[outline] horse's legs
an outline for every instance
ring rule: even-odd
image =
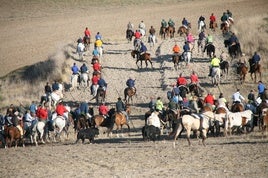
[[[186,131],[187,129],[187,137],[188,145],[191,146],[190,138],[191,128],[187,128]]]

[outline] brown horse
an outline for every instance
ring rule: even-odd
[[[218,28],[217,22],[212,22],[214,23],[210,23],[210,28],[212,31],[216,31],[217,26]]]
[[[173,38],[174,38],[175,31],[175,27],[169,26],[166,28],[166,33],[168,37]]]
[[[96,100],[97,105],[98,105],[103,102],[105,101],[106,93],[102,87],[100,87],[97,89]]]
[[[83,42],[85,46],[85,51],[88,51],[89,50],[91,41],[90,42],[90,37],[86,37],[86,35],[83,39]]]
[[[126,103],[129,104],[130,101],[130,99],[133,104],[133,99],[132,98],[136,93],[136,88],[131,88],[127,87],[126,89],[125,87],[124,94],[124,98]]]
[[[221,26],[222,34],[224,34],[228,32],[229,30],[228,24],[226,23],[222,23]]]
[[[152,68],[153,68],[152,61],[150,53],[144,53],[141,55],[140,56],[140,52],[136,50],[132,50],[131,55],[134,59],[136,55],[137,58],[136,63],[136,64],[139,69],[138,62],[140,61],[141,66],[140,66],[142,69],[142,61],[145,61],[146,65],[146,69],[148,66],[148,60],[150,63]]]
[[[126,125],[128,128],[128,135],[130,131],[130,127],[128,122],[127,121],[125,114],[121,112],[116,112],[114,116],[115,117],[114,122],[115,120],[115,124],[117,128],[116,129],[117,134],[118,133],[119,129],[122,134],[122,129],[123,125]],[[130,114],[130,106],[128,103],[126,106],[126,112],[129,117]]]
[[[25,146],[24,144],[24,140],[20,133],[20,132],[17,127],[11,125],[11,126],[4,125],[4,130],[6,138],[6,142],[9,148],[10,147],[11,147],[14,143],[16,148],[17,147],[19,142],[22,143],[23,148]]]
[[[243,63],[238,63],[237,66],[237,74],[241,75],[240,76],[240,79],[242,85],[245,81],[245,78],[248,71],[248,70],[247,66]]]
[[[159,33],[161,37],[161,39],[165,39],[166,37],[166,27],[160,27],[160,32]]]
[[[187,35],[188,33],[188,29],[184,26],[180,26],[177,33],[180,34],[181,37],[183,34]]]
[[[110,109],[108,113],[108,117],[107,118],[103,118],[105,117],[101,115],[95,115],[92,120],[93,120],[93,125],[98,128],[99,127],[105,127],[108,129],[106,130],[107,136],[109,136],[113,129],[115,121],[114,119],[116,118],[114,116],[115,112],[115,108],[111,108],[113,109]]]
[[[78,118],[77,123],[75,125],[75,131],[78,132],[82,129],[90,128],[89,127],[89,123],[87,118],[84,114],[80,114]]]
[[[231,112],[239,112],[244,111],[244,106],[240,103],[234,103],[231,108]]]
[[[172,56],[172,62],[173,60],[175,70],[178,70],[178,66],[180,61],[182,61],[182,56],[180,54],[176,54]]]

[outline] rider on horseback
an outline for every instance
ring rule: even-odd
[[[127,87],[136,91],[135,84],[135,80],[133,80],[130,76],[129,79],[126,81],[126,85],[129,86]]]
[[[182,85],[186,86],[187,85],[187,81],[185,77],[182,76],[182,74],[181,72],[177,80],[177,86],[181,86]]]
[[[208,76],[212,76],[213,78],[212,74],[212,70],[213,72],[214,68],[219,68],[220,64],[220,59],[217,58],[215,54],[214,53],[214,57],[212,59],[210,65],[211,63],[209,74]]]
[[[83,64],[80,68],[81,74],[86,73],[88,73],[88,69],[85,63],[83,63]]]
[[[175,44],[172,50],[174,53],[174,55],[179,55],[180,49],[180,48],[175,42]]]
[[[255,65],[259,65],[258,64],[261,59],[258,53],[256,52],[254,52],[254,54],[251,60],[250,68],[250,72],[254,72],[254,69]]]
[[[185,17],[184,17],[182,21],[182,25],[187,29],[188,29],[189,22],[187,21]]]
[[[104,81],[103,77],[100,77],[100,79],[98,81],[99,88],[103,89],[103,90],[106,95],[107,84],[105,80]]]
[[[130,31],[134,32],[134,26],[130,21],[127,25],[127,30],[132,30]]]
[[[198,27],[199,31],[201,31],[201,30],[206,28],[205,19],[206,18],[201,15],[199,18],[198,23],[198,25],[199,29]]]
[[[104,118],[105,120],[108,116],[109,118],[108,113],[109,109],[108,108],[105,104],[104,101],[99,107],[99,115],[102,115]]]
[[[62,117],[66,120],[69,118],[65,117],[67,116],[63,114],[66,112],[68,112],[68,111],[64,105],[62,100],[61,100],[56,107],[55,111],[57,114],[57,116],[61,116]]]
[[[121,113],[125,115],[127,122],[129,122],[129,118],[127,113],[126,110],[124,103],[122,101],[121,97],[119,97],[117,102],[116,103],[116,111],[119,113]]]
[[[213,23],[216,22],[216,17],[213,12],[210,17],[210,24],[209,24],[211,29],[212,27],[213,29]]]
[[[85,37],[90,38],[91,34],[87,26],[84,32]]]
[[[245,101],[245,98],[240,94],[240,90],[238,88],[237,91],[232,95],[233,103],[239,103],[243,104],[240,102]]]
[[[163,19],[162,18],[161,24],[161,28],[166,28],[167,26],[167,22]]]
[[[221,18],[222,23],[226,23],[229,28],[228,16],[226,12],[224,12]]]

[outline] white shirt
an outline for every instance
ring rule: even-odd
[[[77,52],[83,52],[85,47],[83,43],[78,43],[77,48]]]
[[[234,102],[236,101],[241,102],[241,100],[245,100],[245,98],[238,92],[237,92],[233,94],[232,98]]]

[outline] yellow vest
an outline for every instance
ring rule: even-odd
[[[219,67],[220,63],[220,60],[217,58],[213,58],[211,61],[211,66],[214,67]]]
[[[101,47],[102,45],[102,41],[100,40],[96,40],[95,43],[96,48],[97,47]]]

